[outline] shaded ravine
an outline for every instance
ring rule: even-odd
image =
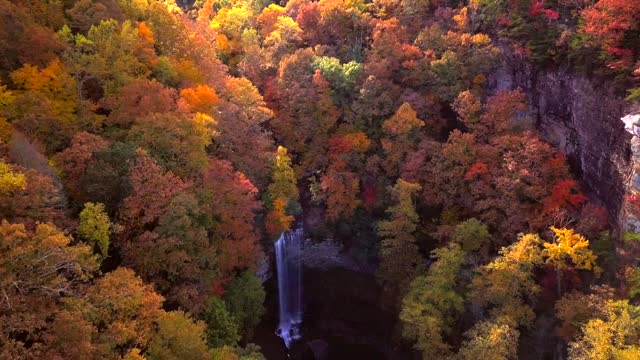
[[[275,329],[280,327],[277,275],[275,276],[275,264],[271,264],[273,276],[265,282],[267,297],[265,304],[267,311],[251,341],[261,346],[263,353],[268,360],[293,359],[303,360],[380,359],[413,359],[413,353],[408,346],[396,344],[392,339],[397,338],[397,318],[394,313],[380,306],[381,289],[375,278],[372,265],[363,263],[357,260],[336,241],[326,241],[315,243],[307,239],[304,243],[300,258],[302,265],[302,308],[301,339],[293,342],[291,348],[287,350],[283,340],[277,337]]]

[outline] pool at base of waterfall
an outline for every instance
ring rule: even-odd
[[[287,348],[291,348],[294,342],[301,339],[301,323],[292,322],[286,324],[280,323],[278,328],[276,331],[276,335],[283,339],[284,343]]]

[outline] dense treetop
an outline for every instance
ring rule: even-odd
[[[632,243],[625,258],[617,260],[604,209],[584,194],[580,181],[573,176],[563,154],[540,139],[527,115],[527,95],[520,89],[497,91],[489,86],[492,72],[509,57],[546,68],[568,63],[572,70],[616,82],[632,102],[640,99],[640,2],[633,0],[318,0],[294,0],[278,3],[262,0],[199,0],[183,9],[172,0],[0,0],[0,358],[106,359],[263,359],[250,339],[264,311],[265,292],[255,273],[277,236],[310,213],[315,217],[307,234],[314,239],[337,238],[378,264],[377,279],[386,290],[381,303],[396,313],[403,335],[425,359],[514,359],[529,348],[539,319],[556,323],[558,336],[547,334],[572,359],[638,357],[640,275]]]

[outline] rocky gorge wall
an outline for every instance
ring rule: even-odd
[[[632,175],[633,163],[631,144],[632,135],[625,130],[625,125],[620,119],[631,111],[629,104],[625,102],[623,91],[605,80],[585,76],[566,69],[543,69],[507,53],[502,63],[490,77],[490,88],[494,91],[521,88],[527,97],[528,109],[523,120],[528,121],[540,132],[542,138],[565,153],[574,172],[582,181],[588,194],[600,201],[608,209],[610,221],[616,238],[627,222],[625,218],[624,203],[627,186]]]

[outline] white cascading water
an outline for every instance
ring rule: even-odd
[[[303,229],[300,227],[296,229],[288,232],[282,233],[280,237],[275,243],[275,250],[277,271],[279,298],[279,326],[276,332],[284,341],[287,348],[289,348],[293,342],[301,337],[300,328],[302,321],[302,294],[301,253],[303,241]]]

